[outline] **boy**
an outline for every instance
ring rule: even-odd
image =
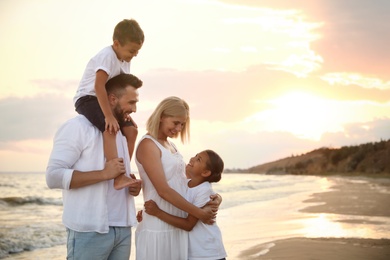
[[[144,34],[138,23],[134,20],[125,19],[116,25],[113,35],[113,44],[104,48],[92,58],[90,60],[87,65],[74,98],[75,108],[78,113],[83,115],[103,133],[104,149],[104,154],[107,161],[118,157],[116,145],[116,134],[120,129],[127,139],[129,154],[131,159],[134,148],[134,142],[138,133],[137,127],[130,115],[126,115],[125,124],[119,125],[110,108],[105,87],[106,82],[113,77],[123,73],[130,74],[130,61],[137,55],[143,44],[144,40]],[[133,180],[125,175],[121,175],[114,179],[114,185],[115,189],[121,189],[131,184]]]

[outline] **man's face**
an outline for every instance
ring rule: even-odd
[[[136,106],[136,105],[139,100],[139,95],[137,89],[129,85],[125,89],[125,93],[119,98],[117,98],[115,106],[113,108],[113,112],[119,123],[123,123],[128,116],[132,113],[136,112],[137,107]]]

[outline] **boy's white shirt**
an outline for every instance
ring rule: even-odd
[[[107,46],[94,56],[89,61],[86,67],[78,88],[73,99],[74,104],[81,97],[88,95],[96,96],[95,87],[96,72],[99,70],[105,71],[108,75],[108,80],[122,73],[130,74],[130,62],[122,61],[119,60],[111,46]]]

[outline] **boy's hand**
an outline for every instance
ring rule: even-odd
[[[144,205],[145,211],[148,214],[153,216],[157,216],[157,214],[158,214],[160,210],[156,203],[152,200],[148,200],[150,201],[146,201]]]
[[[105,118],[105,129],[111,134],[116,134],[119,130],[120,129],[119,124],[115,117],[112,115],[111,115]]]
[[[124,120],[128,122],[131,122],[135,128],[138,128],[137,124],[135,122],[130,115],[131,114],[127,114],[126,113],[125,118]]]

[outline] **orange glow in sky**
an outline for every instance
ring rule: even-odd
[[[217,150],[226,161],[226,168],[246,168],[329,145],[342,146],[389,139],[390,116],[389,41],[386,37],[390,28],[385,18],[389,10],[387,6],[374,6],[363,0],[353,6],[343,5],[337,0],[297,1],[292,5],[287,1],[189,0],[107,1],[47,0],[1,0],[0,5],[1,39],[0,105],[3,110],[0,147],[0,171],[44,171],[51,148],[51,141],[56,130],[62,122],[75,115],[72,99],[88,60],[101,49],[111,44],[113,27],[123,18],[134,18],[139,22],[145,33],[145,42],[137,57],[132,60],[131,72],[143,80],[138,110],[134,117],[139,127],[139,137],[145,133],[145,122],[158,102],[170,95],[179,96],[187,100],[191,107],[191,143],[183,145],[175,141],[186,160],[204,148]]]

